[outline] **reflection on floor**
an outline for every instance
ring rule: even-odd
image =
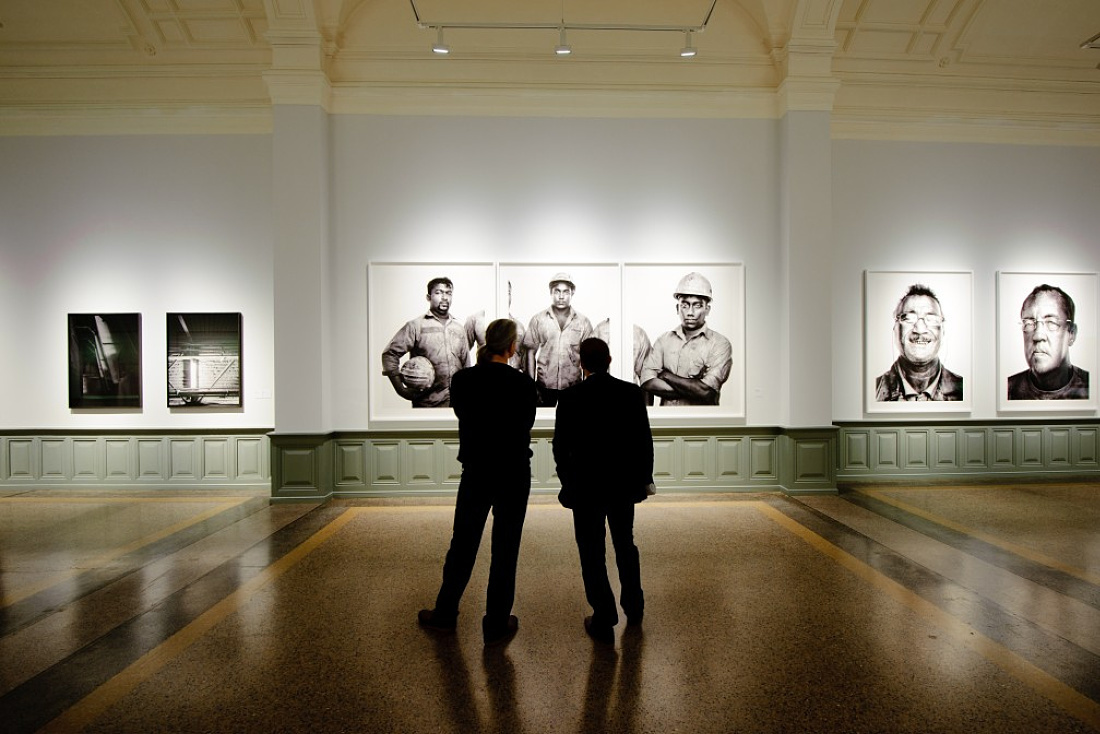
[[[415,612],[433,601],[449,536],[453,499],[395,499],[275,506],[256,493],[0,492],[0,721],[4,732],[796,732],[1100,732],[1100,485],[1015,485],[960,487],[886,487],[804,499],[770,495],[659,495],[639,507],[636,526],[648,603],[642,628],[618,627],[613,647],[592,642],[581,628],[586,609],[568,513],[548,495],[532,498],[521,553],[517,604],[520,632],[506,647],[484,649],[479,635],[488,557],[487,537],[454,635],[420,630]]]

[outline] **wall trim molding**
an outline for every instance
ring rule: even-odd
[[[219,486],[270,487],[270,429],[207,430],[73,430],[4,431],[0,436],[0,488],[134,487],[175,489]]]
[[[456,492],[461,475],[457,429],[412,429],[314,434],[271,434],[272,501],[322,501],[333,498],[448,495]],[[672,428],[654,427],[655,481],[660,491],[691,492],[740,492],[835,493],[836,428],[722,427]],[[537,428],[532,431],[532,493],[555,495],[560,486],[555,474],[552,453],[552,428]]]
[[[838,484],[922,482],[1050,481],[1100,477],[1100,418],[1042,419],[876,422],[837,422],[839,446],[837,473]]]

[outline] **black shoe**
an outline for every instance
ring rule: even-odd
[[[614,636],[614,630],[612,626],[593,625],[593,616],[588,616],[584,618],[584,627],[587,634],[595,641],[607,644],[613,644],[615,639]]]
[[[421,609],[418,614],[418,622],[420,626],[429,629],[442,632],[455,632],[457,619],[455,617],[445,618],[438,614],[434,610],[426,609]]]
[[[483,618],[483,638],[485,646],[501,645],[506,643],[514,637],[518,630],[518,618],[514,615],[510,615],[503,626],[490,626],[486,623],[488,618]]]

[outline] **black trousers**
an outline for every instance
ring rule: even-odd
[[[593,624],[597,626],[614,626],[619,620],[613,592],[607,575],[606,558],[605,523],[610,530],[621,588],[619,602],[628,617],[640,617],[644,610],[644,597],[641,585],[639,554],[633,538],[634,503],[624,501],[605,508],[573,508],[575,536],[579,553],[586,598],[593,611]]]
[[[443,580],[437,596],[435,610],[442,618],[454,618],[458,613],[459,602],[470,579],[489,512],[493,514],[490,569],[486,599],[485,623],[491,626],[503,626],[511,613],[515,594],[515,580],[522,532],[530,489],[530,469],[529,465],[506,471],[463,471],[457,496],[452,537],[443,570]]]

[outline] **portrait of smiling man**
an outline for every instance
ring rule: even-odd
[[[963,401],[963,378],[945,367],[939,357],[946,321],[939,298],[928,286],[917,283],[910,286],[895,306],[893,331],[897,357],[889,370],[875,379],[875,400],[879,402],[904,401],[914,402],[935,401]]]
[[[1044,283],[1034,288],[1024,300],[1020,313],[1020,326],[1023,339],[1024,355],[1029,368],[1008,377],[1007,388],[1008,400],[1085,400],[1089,398],[1089,373],[1071,363],[1070,350],[1077,338],[1076,308],[1073,299],[1061,288]]]

